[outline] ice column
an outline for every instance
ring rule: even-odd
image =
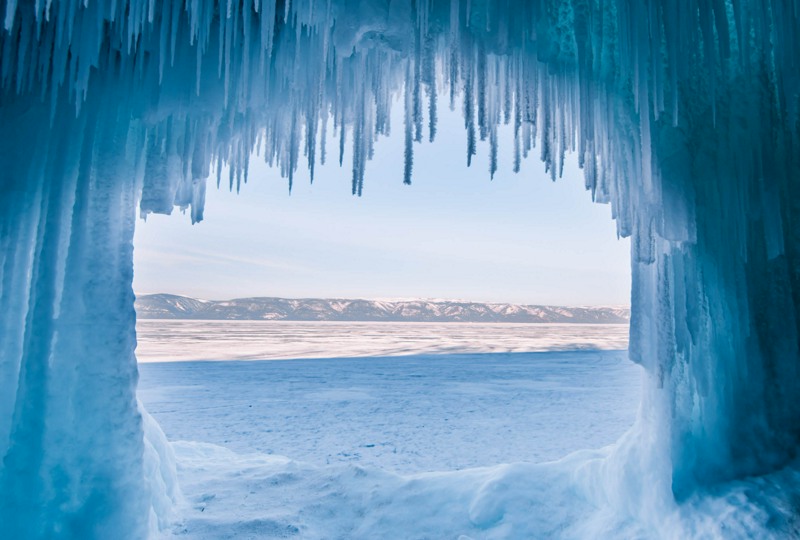
[[[134,131],[128,133],[128,110],[110,99],[88,103],[76,119],[73,105],[58,109],[51,124],[49,108],[25,99],[12,100],[6,95],[1,108],[0,169],[0,240],[2,247],[0,263],[0,333],[2,390],[0,394],[0,515],[4,537],[22,540],[30,538],[146,538],[149,501],[144,479],[142,421],[136,405],[135,317],[132,286],[132,240],[139,185]]]

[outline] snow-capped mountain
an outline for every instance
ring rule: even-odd
[[[286,321],[336,321],[477,322],[534,323],[628,323],[630,318],[630,308],[617,306],[605,307],[568,307],[419,299],[405,300],[323,299],[293,299],[269,297],[244,298],[222,301],[209,301],[168,294],[141,295],[136,301],[137,317],[144,319],[267,320]]]

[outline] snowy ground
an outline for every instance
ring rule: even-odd
[[[576,449],[602,447],[615,441],[633,422],[639,397],[639,369],[627,360],[624,352],[596,352],[419,356],[391,358],[328,359],[249,362],[189,362],[141,365],[140,398],[171,440],[193,440],[217,444],[242,453],[253,452],[282,455],[316,465],[350,463],[383,468],[402,473],[457,469],[522,461],[543,461],[557,459]]]
[[[603,447],[616,441],[634,422],[639,403],[641,370],[627,360],[625,351],[566,351],[557,352],[424,355],[272,361],[174,362],[141,364],[139,397],[173,442],[184,499],[172,536],[196,539],[249,538],[420,538],[527,538],[549,529],[544,521],[564,520],[550,504],[547,516],[530,517],[531,497],[563,496],[572,469],[533,464],[560,458],[579,449]],[[519,508],[504,504],[510,500],[527,501]],[[570,512],[585,510],[570,501]],[[554,333],[554,343],[565,338]]]

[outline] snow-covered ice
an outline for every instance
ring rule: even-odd
[[[382,358],[373,357],[275,361],[150,363],[141,366],[139,397],[170,438],[176,451],[185,507],[175,535],[184,538],[457,538],[459,531],[483,538],[472,525],[450,521],[449,513],[458,507],[467,519],[467,493],[481,483],[512,470],[537,470],[521,464],[556,460],[578,449],[607,447],[632,426],[639,408],[642,371],[621,350],[500,354],[429,355]],[[424,525],[411,522],[429,503],[442,506]],[[517,517],[492,535],[504,537],[505,531],[533,526]],[[392,501],[394,526],[382,522],[382,507],[400,495],[406,501]],[[447,471],[487,467],[491,470],[468,470],[459,475]],[[463,482],[464,494],[449,493]]]
[[[167,361],[316,358],[409,355],[416,354],[501,353],[589,349],[594,350],[626,350],[628,342],[628,324],[599,324],[413,323],[222,321],[138,320],[137,325],[137,357],[140,362]]]
[[[274,361],[153,363],[141,366],[139,397],[170,439],[214,443],[239,453],[277,454],[316,465],[350,463],[408,473],[452,470],[524,461],[535,462],[555,460],[571,452],[586,448],[600,448],[615,442],[633,423],[640,403],[641,369],[627,359],[626,351],[585,351],[577,352],[403,356]]]
[[[140,354],[152,362],[140,364],[139,398],[173,442],[182,494],[177,523],[164,532],[164,537],[213,540],[225,538],[302,538],[306,539],[427,538],[519,538],[547,531],[541,523],[513,511],[500,527],[480,502],[483,486],[517,477],[506,497],[519,497],[524,479],[553,483],[551,497],[562,497],[569,474],[532,464],[556,460],[576,450],[609,446],[632,427],[639,409],[643,372],[622,350],[575,350],[599,345],[608,348],[626,344],[627,325],[583,325],[277,322],[249,321],[148,321],[139,321]],[[281,361],[256,360],[260,350]],[[327,349],[329,357],[303,358],[308,352],[321,356]],[[565,512],[550,509],[552,521]],[[345,357],[358,351],[360,358]]]

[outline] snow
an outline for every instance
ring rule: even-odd
[[[642,370],[628,361],[624,351],[411,356],[399,358],[342,358],[284,361],[151,363],[141,366],[139,396],[174,444],[185,503],[172,534],[182,538],[284,538],[384,538],[399,530],[402,538],[457,538],[461,531],[475,538],[506,537],[509,528],[536,531],[537,522],[516,515],[488,536],[475,530],[496,528],[494,513],[480,501],[482,485],[522,472],[540,483],[544,471],[524,464],[554,460],[581,448],[600,448],[612,443],[634,424],[640,398]],[[514,493],[530,493],[519,484]],[[431,511],[422,523],[415,520]]]
[[[240,360],[415,355],[424,354],[505,353],[586,349],[597,350],[626,350],[628,338],[628,324],[557,324],[449,323],[315,322],[140,320],[137,324],[137,357],[140,362],[210,360]]]
[[[619,234],[633,238],[631,356],[648,373],[641,421],[604,457],[586,455],[557,468],[471,475],[470,486],[491,478],[468,514],[447,515],[455,529],[469,522],[502,537],[505,515],[539,515],[547,523],[505,533],[577,534],[579,523],[593,522],[582,534],[599,536],[615,523],[628,531],[666,531],[677,514],[677,536],[797,536],[795,460],[800,439],[800,273],[799,205],[800,9],[796,0],[569,1],[291,1],[143,0],[22,2],[5,0],[0,45],[0,418],[0,520],[14,538],[144,536],[161,484],[145,476],[165,469],[145,465],[145,432],[134,394],[137,381],[131,255],[136,200],[143,215],[189,207],[192,221],[202,220],[207,177],[228,169],[231,189],[246,181],[250,156],[255,149],[291,181],[301,160],[322,161],[329,130],[352,152],[352,191],[361,195],[375,138],[389,133],[389,109],[396,98],[404,101],[405,179],[413,182],[413,147],[434,131],[439,95],[464,112],[468,163],[479,139],[490,141],[490,177],[496,167],[496,125],[514,119],[514,155],[526,158],[535,148],[555,180],[568,150],[577,153],[593,198],[611,204]],[[421,484],[397,482],[397,502],[417,498],[431,504],[414,517],[421,527],[455,495],[462,477],[441,476]],[[374,515],[396,529],[403,513]],[[530,512],[554,500],[564,512]],[[563,490],[536,492],[537,477]],[[713,520],[703,509],[714,509],[733,521]]]
[[[775,494],[796,484],[800,476],[790,468],[760,483],[734,485],[726,494],[708,494],[686,503],[682,510],[664,510],[656,526],[630,520],[621,522],[592,503],[591,480],[608,457],[608,450],[584,451],[554,463],[538,464],[521,463],[460,471],[399,475],[369,467],[350,465],[319,467],[277,456],[235,453],[222,447],[205,443],[178,441],[174,445],[180,464],[180,475],[187,498],[181,510],[184,517],[173,530],[164,532],[162,538],[197,538],[205,540],[224,538],[328,538],[361,540],[375,538],[441,538],[487,540],[518,538],[791,538],[797,535],[764,534],[792,513]],[[772,500],[753,501],[754,494],[772,494]]]
[[[139,397],[171,440],[198,441],[223,446],[238,453],[277,454],[318,466],[349,463],[407,474],[460,469],[525,461],[538,462],[555,460],[575,450],[603,447],[613,443],[633,424],[640,399],[641,369],[627,360],[625,351],[578,351],[533,353],[419,355],[399,357],[300,359],[282,361],[153,363],[140,366]]]
[[[191,494],[186,504],[185,517],[172,534],[164,534],[164,538],[178,537],[207,539],[226,538],[336,538],[361,539],[386,537],[476,539],[533,538],[558,532],[558,524],[591,509],[588,504],[577,504],[574,496],[567,501],[550,498],[554,487],[566,482],[567,476],[540,466],[521,464],[467,471],[400,476],[381,470],[356,466],[317,467],[273,456],[236,454],[221,447],[199,443],[177,442],[175,448],[181,462],[185,489]],[[487,498],[498,502],[492,507],[486,507]],[[531,508],[545,509],[542,513],[530,514]]]

